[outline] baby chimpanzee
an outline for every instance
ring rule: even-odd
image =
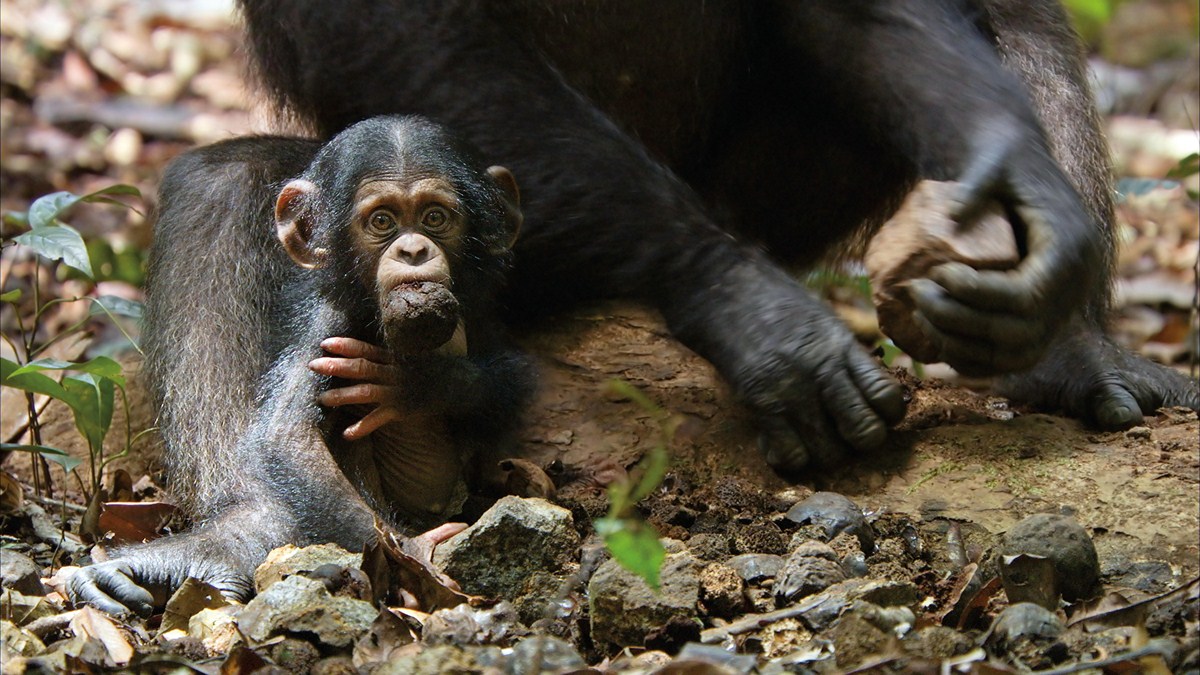
[[[378,117],[355,124],[325,143],[278,137],[239,139],[190,152],[171,166],[163,180],[148,288],[146,337],[148,378],[163,407],[162,425],[171,486],[201,522],[193,531],[117,551],[113,560],[80,570],[69,585],[74,599],[113,612],[148,612],[190,575],[211,583],[232,597],[250,595],[254,568],[274,546],[331,542],[357,550],[372,536],[376,514],[411,536],[456,514],[466,498],[466,481],[474,449],[501,441],[512,427],[532,383],[527,361],[508,347],[493,311],[521,222],[517,184],[504,167],[482,168],[472,152],[443,128],[418,117]],[[213,359],[238,359],[246,354],[245,381],[222,420],[194,419],[178,401],[193,395],[175,386],[199,378],[176,375]],[[202,313],[227,283],[260,284],[256,306],[224,308],[210,316]],[[221,344],[191,344],[187,324],[198,320],[230,323]],[[230,441],[208,447],[189,445],[191,438],[209,438],[219,423]],[[295,177],[280,189],[268,178],[290,168]],[[222,265],[254,254],[258,266]],[[278,243],[268,236],[272,203]],[[254,322],[267,324],[266,331],[238,331]],[[236,182],[237,196],[221,190]],[[178,273],[194,281],[180,286]]]

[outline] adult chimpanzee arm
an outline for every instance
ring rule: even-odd
[[[1103,279],[1092,271],[1104,260],[1102,234],[1065,174],[1055,161],[1021,81],[1004,67],[972,3],[962,0],[908,0],[890,3],[865,1],[779,3],[779,19],[786,24],[791,58],[822,64],[813,86],[867,121],[885,144],[912,161],[919,176],[961,182],[956,219],[967,224],[992,199],[1003,203],[1016,230],[1025,257],[1012,272],[979,271],[962,264],[944,264],[910,286],[918,307],[916,320],[939,347],[942,359],[967,373],[992,374],[1026,369],[1038,362],[1051,338]]]

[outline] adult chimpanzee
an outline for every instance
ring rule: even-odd
[[[504,167],[482,169],[469,150],[440,127],[419,118],[382,117],[354,124],[326,144],[283,138],[245,138],[194,151],[172,164],[164,178],[150,280],[146,337],[151,384],[160,398],[173,487],[204,521],[195,531],[120,551],[116,560],[83,569],[70,582],[74,598],[116,613],[129,608],[145,613],[188,576],[202,578],[234,597],[251,593],[253,569],[272,548],[287,543],[335,542],[356,550],[373,535],[376,513],[410,536],[455,514],[464,502],[469,459],[483,443],[495,443],[511,425],[530,382],[523,357],[508,349],[492,310],[521,220],[516,183]],[[254,283],[254,295],[239,295],[237,306],[213,308],[229,285]],[[202,323],[224,344],[198,350],[185,337]],[[256,317],[261,329],[245,333],[224,323],[226,311]],[[269,233],[273,204],[278,242]],[[300,175],[279,188],[278,176]],[[182,311],[192,316],[187,326],[176,320]],[[192,283],[177,287],[178,274]]]
[[[786,471],[879,445],[904,410],[899,388],[856,344],[834,315],[777,264],[804,264],[838,251],[887,216],[916,179],[960,180],[961,221],[995,199],[1019,229],[1026,258],[1011,272],[981,272],[950,264],[914,284],[921,316],[948,361],[967,372],[1006,374],[999,384],[1019,400],[1068,411],[1110,429],[1132,424],[1160,404],[1200,405],[1194,383],[1118,349],[1104,334],[1113,247],[1108,163],[1077,45],[1060,6],[1054,0],[661,0],[650,2],[510,0],[425,2],[393,0],[241,0],[262,78],[279,101],[325,136],[378,113],[420,113],[454,126],[479,148],[521,174],[526,221],[509,294],[512,308],[536,313],[595,296],[637,297],[659,308],[675,335],[714,363],[760,417],[767,460]],[[305,456],[274,453],[270,474],[241,470],[242,457],[227,439],[258,413],[247,374],[264,371],[284,337],[275,319],[291,264],[257,230],[265,186],[299,173],[307,158],[281,141],[271,150],[174,171],[167,194],[189,199],[173,207],[208,237],[179,233],[160,243],[158,299],[150,327],[170,349],[151,350],[147,366],[164,374],[163,427],[176,480],[198,483],[194,503],[232,523],[220,543],[186,543],[138,565],[142,578],[204,573],[208,553],[260,528],[252,514],[238,531],[236,506],[252,493],[295,495],[293,484],[315,479]],[[324,505],[337,503],[338,486],[313,485],[308,493]],[[739,243],[722,224],[755,244]]]
[[[887,216],[914,181],[925,178],[961,181],[957,219],[966,223],[991,200],[1000,201],[1019,233],[1024,260],[1011,272],[979,271],[949,263],[912,284],[919,316],[946,361],[965,373],[1005,375],[998,385],[1017,400],[1081,416],[1106,429],[1130,426],[1161,405],[1200,406],[1195,382],[1118,349],[1104,333],[1113,255],[1109,167],[1077,42],[1056,0],[730,0],[649,2],[512,0],[435,2],[355,0],[241,0],[255,57],[265,82],[278,101],[324,135],[382,111],[421,113],[448,124],[522,176],[526,225],[510,290],[514,307],[536,311],[589,297],[629,295],[659,308],[676,337],[713,362],[761,419],[763,446],[772,465],[789,470],[880,445],[904,408],[898,385],[869,359],[829,310],[777,265],[811,263]],[[760,246],[737,242],[719,221]]]

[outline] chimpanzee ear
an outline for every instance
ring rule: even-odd
[[[518,237],[523,220],[523,215],[520,209],[520,195],[516,180],[508,169],[502,166],[492,166],[487,169],[487,173],[500,188],[504,196],[506,231],[507,236],[496,246],[496,252],[502,252],[511,249]]]
[[[280,192],[275,208],[276,233],[285,250],[297,265],[306,269],[314,269],[323,265],[326,254],[325,249],[313,246],[311,240],[315,224],[313,220],[313,210],[309,207],[317,195],[317,187],[311,181],[300,179],[289,182]]]

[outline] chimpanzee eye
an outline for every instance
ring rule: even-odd
[[[395,218],[390,212],[381,209],[373,212],[368,219],[368,228],[374,232],[383,233],[390,232],[395,228],[396,224]]]
[[[445,210],[439,207],[432,207],[422,216],[422,223],[425,228],[435,233],[440,233],[446,231],[449,227],[450,219]]]

